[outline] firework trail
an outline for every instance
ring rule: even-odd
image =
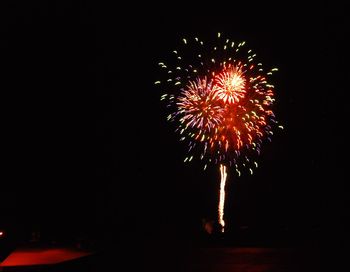
[[[170,111],[167,119],[177,124],[176,132],[180,134],[180,141],[187,142],[189,155],[183,161],[188,162],[197,157],[202,161],[205,170],[209,164],[219,165],[221,177],[218,214],[219,212],[219,222],[224,229],[223,213],[225,193],[224,189],[227,175],[227,167],[233,167],[239,177],[244,169],[248,169],[251,175],[258,165],[255,159],[260,153],[262,144],[265,139],[271,140],[274,127],[279,126],[272,109],[274,101],[274,85],[269,83],[271,75],[279,69],[275,68],[265,71],[262,64],[255,61],[256,56],[251,49],[247,49],[244,42],[237,43],[223,38],[219,32],[213,44],[205,43],[197,37],[190,40],[183,39],[182,50],[174,50],[168,62],[160,62],[159,65],[164,72],[162,80],[154,82],[161,86],[165,92],[160,99],[165,100]]]
[[[220,164],[220,169],[221,179],[220,186],[219,205],[218,211],[219,219],[219,223],[222,227],[222,233],[224,230],[225,225],[224,218],[224,209],[225,191],[225,187],[227,176],[226,166]]]

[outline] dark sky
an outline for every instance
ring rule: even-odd
[[[160,92],[152,83],[158,79],[158,62],[185,36],[198,35],[208,39],[219,31],[235,40],[245,40],[258,53],[258,57],[265,65],[280,68],[275,77],[277,101],[275,112],[286,129],[274,137],[273,142],[264,146],[259,168],[253,176],[229,181],[226,206],[228,221],[237,226],[248,225],[252,228],[289,228],[306,237],[312,230],[322,234],[343,233],[348,214],[345,208],[345,172],[346,160],[344,149],[346,143],[345,120],[345,39],[347,35],[345,8],[329,6],[303,7],[290,5],[253,7],[233,3],[216,7],[194,7],[165,4],[161,6],[140,6],[98,5],[90,2],[77,4],[55,4],[18,6],[11,4],[1,11],[2,117],[3,168],[1,182],[0,210],[2,214],[0,223],[30,228],[37,225],[53,229],[97,229],[103,234],[118,231],[138,231],[143,225],[146,230],[157,228],[184,231],[198,227],[202,217],[216,217],[219,172],[213,167],[204,173],[197,164],[187,165],[183,164],[184,148],[173,131],[174,125],[166,122],[164,106],[159,100]]]

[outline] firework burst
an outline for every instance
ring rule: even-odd
[[[215,96],[222,100],[225,103],[231,103],[229,104],[237,103],[245,96],[246,92],[246,80],[242,72],[242,68],[233,66],[228,69],[225,69],[219,74],[215,77],[216,89]]]
[[[189,154],[184,161],[190,161],[197,155],[204,164],[204,170],[211,163],[220,165],[222,180],[226,180],[226,166],[233,166],[237,174],[241,176],[241,169],[248,169],[251,174],[258,165],[255,158],[260,152],[264,139],[271,140],[272,130],[278,123],[272,110],[274,100],[274,86],[270,82],[270,77],[278,68],[274,68],[266,71],[261,63],[255,61],[256,56],[251,49],[246,48],[245,42],[236,43],[223,38],[219,32],[213,45],[208,43],[208,45],[196,37],[190,40],[184,39],[181,49],[172,51],[172,55],[168,62],[160,62],[159,65],[164,72],[163,79],[154,83],[163,87],[166,93],[162,95],[161,100],[166,100],[170,110],[168,121],[176,122],[181,141],[187,141]],[[220,186],[220,206],[219,211],[223,211],[222,199],[224,184]],[[224,226],[222,215],[219,221]]]
[[[180,127],[184,127],[187,131],[188,128],[195,129],[204,134],[209,134],[211,130],[213,130],[222,122],[223,118],[224,110],[219,103],[215,100],[215,93],[211,83],[208,83],[206,79],[202,80],[198,78],[195,82],[190,81],[188,85],[182,91],[177,100],[177,104],[178,110],[175,114],[179,115]]]
[[[155,82],[163,87],[167,92],[161,97],[168,102],[168,106],[171,110],[167,120],[178,123],[176,131],[180,134],[180,141],[187,141],[189,154],[184,161],[190,161],[196,155],[203,161],[205,169],[209,163],[219,164],[224,163],[230,166],[234,165],[237,174],[241,176],[241,169],[247,168],[251,174],[257,166],[255,157],[260,154],[262,142],[265,138],[269,140],[272,134],[272,126],[277,124],[272,108],[274,101],[274,86],[269,83],[269,78],[277,68],[265,71],[262,64],[255,62],[256,55],[251,50],[246,48],[245,42],[236,43],[225,38],[219,33],[214,44],[208,45],[196,37],[190,40],[183,39],[182,50],[173,50],[168,63],[162,62],[158,63],[164,73],[163,80]]]

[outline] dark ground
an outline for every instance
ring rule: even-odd
[[[1,270],[5,272],[19,272],[28,271],[55,272],[67,271],[90,272],[105,270],[112,270],[135,271],[139,270],[154,271],[226,271],[255,272],[259,271],[282,272],[304,272],[334,271],[347,268],[345,258],[338,249],[324,246],[320,247],[309,246],[283,247],[255,247],[232,245],[225,243],[223,237],[215,240],[207,241],[202,240],[202,244],[194,244],[182,239],[174,240],[171,236],[158,240],[154,237],[148,241],[139,239],[134,242],[131,236],[123,242],[119,241],[88,256],[55,264],[44,264],[45,261],[52,262],[52,257],[49,252],[45,260],[45,251],[60,249],[61,259],[67,258],[72,250],[64,251],[65,246],[59,247],[52,245],[37,244],[33,243],[22,248],[21,258],[13,253],[10,267],[8,260],[6,266],[0,266]],[[29,261],[22,253],[29,252],[33,255],[36,249],[41,249],[41,257],[36,259],[41,263],[35,266],[35,261]],[[31,266],[17,266],[15,262],[31,263]]]

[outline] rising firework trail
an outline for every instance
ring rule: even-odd
[[[163,74],[162,79],[154,83],[160,85],[165,92],[160,99],[165,100],[169,109],[168,120],[176,123],[176,131],[180,137],[180,141],[187,142],[188,154],[184,161],[189,162],[196,157],[202,161],[204,170],[210,165],[218,165],[221,176],[218,213],[220,225],[224,231],[224,213],[225,185],[227,177],[227,168],[233,168],[239,177],[246,168],[251,175],[258,166],[256,159],[261,152],[262,144],[266,139],[270,141],[273,134],[273,129],[279,125],[271,108],[275,102],[274,93],[274,86],[270,82],[270,78],[277,68],[266,70],[261,63],[255,61],[256,55],[251,49],[247,48],[244,41],[239,43],[223,38],[219,32],[214,42],[205,42],[196,37],[189,39],[184,39],[181,48],[173,51],[167,62],[158,62]]]
[[[220,164],[220,175],[221,173],[220,189],[219,202],[218,213],[219,219],[218,217],[219,223],[222,227],[222,230],[220,231],[224,232],[225,223],[224,218],[224,211],[225,193],[225,186],[227,178],[227,173],[226,168],[227,167],[222,164]]]

